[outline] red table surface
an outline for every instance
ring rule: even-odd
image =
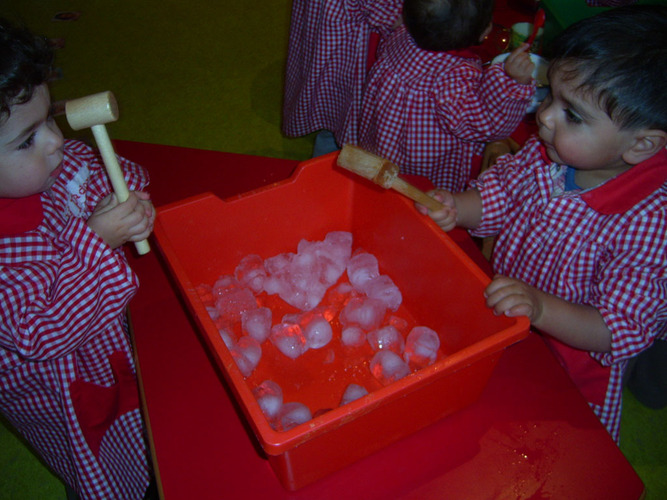
[[[151,253],[138,258],[128,245],[129,258],[142,284],[130,307],[145,412],[163,498],[168,500],[257,498],[346,499],[539,498],[641,498],[645,489],[640,479],[536,333],[505,351],[480,399],[472,405],[356,463],[294,493],[282,488],[237,408],[215,363],[211,360],[153,239]],[[147,167],[152,177],[151,192],[157,207],[207,190],[224,198],[287,178],[297,164],[293,161],[116,140],[116,152]],[[451,236],[482,265],[488,266],[466,232],[454,231]]]

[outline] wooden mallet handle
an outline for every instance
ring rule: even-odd
[[[129,196],[129,191],[125,179],[104,124],[118,120],[118,104],[112,92],[108,91],[92,95],[68,101],[65,106],[65,111],[68,123],[73,130],[78,130],[90,127],[94,136],[112,186],[119,202],[125,202]],[[147,240],[135,242],[135,247],[141,256],[151,251]]]
[[[444,207],[440,202],[398,176],[399,170],[398,166],[357,146],[346,144],[341,150],[338,157],[337,164],[342,167],[365,178],[370,180],[384,188],[390,188],[425,206],[430,210],[435,211]]]

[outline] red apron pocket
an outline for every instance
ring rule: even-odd
[[[70,393],[74,409],[82,432],[92,452],[97,456],[104,435],[116,419],[128,412],[139,408],[138,390],[135,376],[125,354],[119,351],[110,355],[109,359],[116,383],[111,386],[107,387],[80,380],[73,381],[70,385]]]

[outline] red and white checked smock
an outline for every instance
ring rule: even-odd
[[[386,37],[377,60],[370,72],[358,125],[350,125],[352,131],[358,129],[356,144],[398,165],[402,173],[427,176],[435,186],[457,192],[464,189],[471,177],[471,166],[473,155],[481,155],[486,142],[508,137],[516,128],[524,116],[534,90],[534,85],[521,85],[505,74],[502,64],[492,65],[483,71],[481,60],[470,51],[444,52],[427,51],[419,48],[406,30],[404,25]]]
[[[301,136],[324,129],[333,132],[337,142],[342,145],[348,140],[343,134],[349,113],[358,113],[368,69],[369,41],[372,33],[385,34],[391,29],[399,18],[402,4],[402,0],[293,0],[292,7],[284,96],[282,129],[285,135],[292,137]],[[353,128],[348,132],[356,136]]]
[[[51,190],[36,196],[33,201],[43,210],[43,217],[36,227],[18,234],[0,234],[0,406],[2,413],[59,476],[78,491],[82,499],[142,499],[149,482],[149,466],[138,399],[135,370],[125,311],[138,286],[138,279],[128,265],[122,249],[112,250],[85,222],[99,201],[111,191],[103,165],[92,149],[80,142],[66,141],[62,171]],[[130,190],[142,190],[148,183],[147,173],[135,164],[121,158],[121,163]],[[5,219],[23,211],[4,203],[0,216]],[[30,199],[19,199],[16,203],[29,203]]]
[[[663,150],[655,156],[597,187],[586,190],[563,191],[566,167],[549,161],[537,138],[533,137],[515,156],[507,155],[500,158],[498,163],[471,183],[480,191],[483,207],[481,224],[471,233],[476,236],[498,235],[492,256],[494,272],[519,279],[535,287],[573,303],[590,305],[599,311],[611,333],[611,353],[581,352],[547,337],[554,351],[613,438],[618,442],[622,396],[622,375],[628,359],[647,348],[655,338],[664,336],[667,319],[667,151]]]

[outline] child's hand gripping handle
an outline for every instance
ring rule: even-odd
[[[398,177],[399,167],[392,163],[357,146],[345,144],[338,155],[337,165],[368,179],[384,188],[391,188],[413,200],[425,206],[430,210],[436,211],[444,207],[441,203],[409,183]]]
[[[77,130],[90,127],[92,131],[109,177],[112,186],[119,202],[125,202],[129,196],[129,191],[108,134],[104,124],[118,120],[118,106],[114,94],[108,91],[96,94],[68,101],[65,106],[66,117],[71,128]],[[141,256],[151,251],[147,239],[135,243],[136,249]]]

